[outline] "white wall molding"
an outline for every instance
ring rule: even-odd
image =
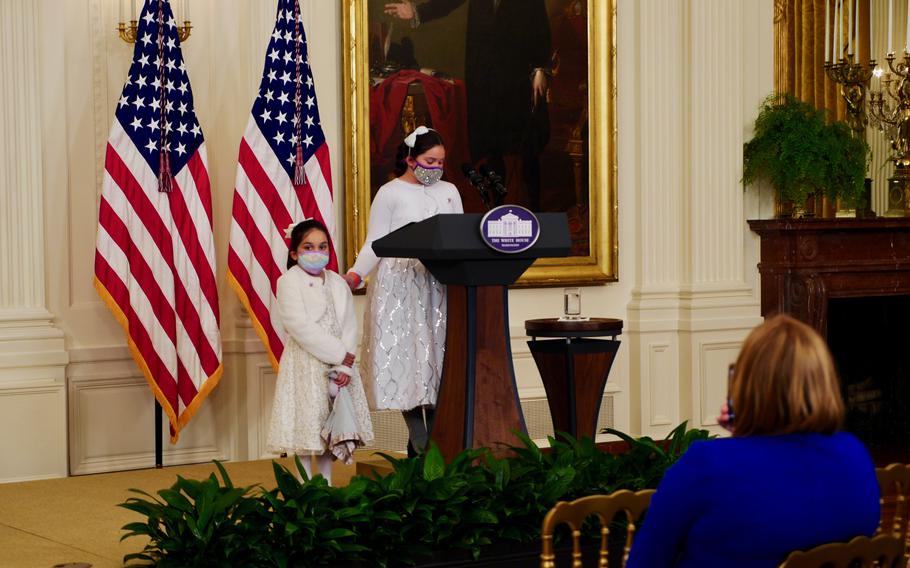
[[[690,281],[694,285],[704,284],[715,285],[719,282],[743,283],[743,236],[740,228],[743,217],[743,193],[739,181],[742,175],[743,123],[748,122],[741,109],[744,69],[741,61],[746,49],[742,39],[744,26],[755,25],[744,18],[743,2],[730,2],[726,0],[698,0],[686,3],[690,13],[687,46],[689,65],[688,103],[689,131],[687,135],[689,203]]]
[[[139,372],[126,349],[82,349],[68,369],[70,450],[70,472],[74,475],[150,467],[154,466],[154,399],[143,376]],[[229,459],[231,455],[219,437],[221,430],[214,405],[208,403],[203,405],[193,420],[181,433],[180,441],[176,445],[170,444],[166,419],[162,432],[163,442],[163,462],[167,465]],[[219,396],[220,385],[210,397]],[[92,361],[91,355],[100,356]]]
[[[246,368],[244,398],[247,415],[245,434],[247,442],[247,451],[248,459],[260,459],[272,456],[266,449],[266,443],[271,416],[271,409],[277,375],[264,355],[260,357],[247,357],[245,368]]]
[[[117,373],[96,372],[91,379],[70,379],[70,423],[72,427],[71,448],[71,471],[74,475],[150,467],[154,465],[154,447],[148,448],[148,439],[154,440],[153,399],[149,394],[148,387],[143,377],[138,374],[128,375]],[[163,448],[163,463],[182,463],[201,462],[224,458],[223,452],[212,442],[187,447],[173,446],[166,442]],[[111,399],[135,409],[145,406],[150,408],[136,414],[125,413],[133,419],[125,424],[116,418],[122,414],[113,408],[108,412],[102,414],[97,411],[109,406]],[[103,441],[90,439],[103,430],[108,433]],[[134,441],[138,438],[146,441],[137,452]],[[167,433],[163,432],[163,439],[167,441]],[[116,413],[117,417],[110,419]]]
[[[637,94],[640,100],[639,156],[641,204],[637,212],[641,238],[638,249],[643,256],[627,308],[633,375],[640,382],[631,389],[642,434],[663,435],[684,419],[693,425],[715,427],[713,416],[726,388],[726,367],[749,330],[760,322],[755,247],[744,222],[747,204],[741,187],[742,147],[756,111],[744,104],[755,85],[772,76],[770,65],[754,70],[770,61],[772,6],[753,2],[730,2],[725,0],[663,1],[641,1],[636,26],[641,68]],[[652,155],[660,156],[659,165],[653,166]]]
[[[52,368],[49,373],[36,374],[19,383],[8,383],[0,385],[0,426],[7,434],[0,439],[0,482],[14,482],[61,477],[67,474],[66,444],[65,388],[57,373]]]
[[[645,354],[647,365],[642,377],[642,390],[647,393],[642,408],[646,421],[642,426],[642,433],[652,433],[656,427],[660,432],[667,427],[672,428],[679,420],[679,410],[676,406],[674,393],[676,384],[679,379],[676,367],[677,352],[675,342],[667,341],[650,341],[646,347]]]
[[[102,0],[89,0],[88,10],[90,29],[91,62],[92,66],[91,83],[93,128],[94,170],[95,174],[94,195],[97,204],[100,199],[108,134],[110,130],[112,120],[104,120],[108,117],[112,117],[112,111],[109,76],[108,72],[109,64],[108,54],[111,47],[125,51],[128,46],[115,43],[110,47],[108,42],[112,39],[120,43],[119,38],[112,33],[113,3]],[[110,7],[111,15],[105,13],[105,6]]]
[[[45,306],[43,215],[43,183],[41,167],[41,130],[35,126],[41,124],[39,79],[40,57],[37,44],[38,6],[30,0],[9,0],[0,4],[0,66],[5,80],[0,84],[0,100],[5,101],[0,114],[0,128],[4,134],[0,139],[0,204],[0,236],[0,311],[27,307],[40,308]]]
[[[699,355],[694,361],[692,375],[697,378],[693,382],[693,390],[692,427],[700,427],[709,429],[714,433],[720,434],[725,432],[718,424],[716,419],[720,407],[726,400],[728,385],[728,365],[736,360],[742,341],[698,339],[695,343],[695,351]]]
[[[639,208],[631,213],[638,216],[639,241],[637,247],[639,262],[636,286],[673,285],[683,277],[684,249],[680,238],[683,207],[683,188],[685,161],[680,149],[686,147],[684,99],[678,95],[684,92],[686,66],[683,57],[684,28],[682,23],[685,12],[683,2],[660,0],[641,0],[635,8],[640,11],[636,31],[636,44],[639,60],[639,70],[635,95],[639,102],[636,115],[639,123],[637,152],[639,185],[638,190]]]
[[[47,123],[42,116],[46,101],[42,90],[54,86],[42,83],[45,62],[55,54],[41,53],[38,31],[54,33],[57,28],[44,29],[42,6],[31,0],[8,0],[0,4],[0,71],[5,79],[0,82],[0,100],[5,101],[0,111],[0,220],[0,430],[19,434],[4,437],[0,442],[0,481],[66,476],[66,437],[64,369],[68,360],[62,331],[56,327],[47,306],[47,274],[45,240],[45,183],[42,138]]]
[[[4,309],[0,315],[0,384],[9,381],[20,381],[25,379],[26,369],[45,368],[54,369],[54,376],[62,376],[63,367],[68,361],[68,356],[64,345],[63,332],[53,325],[50,314],[42,308],[38,309],[32,308],[16,309]]]

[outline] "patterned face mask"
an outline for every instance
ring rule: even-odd
[[[419,162],[415,162],[416,164],[413,169],[414,175],[422,185],[427,186],[433,185],[440,180],[443,174],[443,167],[429,167],[421,165]]]
[[[329,261],[329,257],[328,253],[319,251],[307,251],[298,255],[298,265],[308,273],[315,276],[321,273]]]

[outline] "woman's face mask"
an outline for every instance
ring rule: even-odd
[[[299,253],[297,261],[299,266],[308,273],[312,275],[319,275],[328,263],[329,261],[329,255],[327,252],[319,251],[307,251]]]
[[[440,180],[443,174],[443,168],[434,166],[425,166],[415,160],[415,164],[412,168],[415,176],[420,183],[425,186],[429,186],[434,184]]]

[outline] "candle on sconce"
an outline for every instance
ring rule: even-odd
[[[840,59],[843,52],[842,48],[843,34],[843,0],[838,0],[836,14],[836,27],[835,25],[837,40],[837,45],[835,61]]]
[[[122,22],[124,21],[124,17],[123,0],[118,0],[118,4],[119,18],[118,22]]]
[[[860,17],[859,6],[859,0],[855,0],[854,9],[854,25],[852,30],[853,38],[851,46],[855,46],[857,56],[859,56],[859,21]],[[851,53],[853,53],[853,49],[851,49]]]
[[[888,7],[888,21],[887,19],[888,32],[887,36],[888,40],[887,51],[889,54],[893,52],[892,29],[893,31],[893,0],[889,0]]]
[[[832,24],[831,51],[831,58],[833,64],[837,62],[836,52],[837,54],[837,28],[838,0],[833,0],[832,20]]]
[[[905,46],[905,52],[910,53],[910,0],[908,0],[907,5],[907,18],[906,25]]]
[[[829,4],[830,0],[825,0],[825,41],[824,45],[825,55],[825,59],[826,63],[830,61],[829,58],[830,33],[829,24],[829,20],[830,16],[829,11]]]
[[[837,38],[837,24],[838,4],[838,0],[834,0],[834,4],[833,8],[832,19],[831,58],[833,64],[837,62],[836,50]]]
[[[854,51],[854,12],[855,0],[848,0],[848,16],[847,39],[847,50],[849,55],[853,55]]]
[[[129,2],[130,8],[131,21],[137,21],[136,12],[135,0],[126,0]]]

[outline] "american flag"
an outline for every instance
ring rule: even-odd
[[[203,136],[194,112],[193,99],[171,8],[167,0],[146,0],[140,17],[132,64],[119,101],[107,145],[95,258],[95,287],[125,331],[132,355],[169,419],[172,443],[219,380],[223,370],[220,336],[210,187]]]
[[[329,152],[320,123],[312,74],[307,55],[307,46],[298,0],[279,0],[276,21],[267,49],[263,75],[246,130],[240,144],[228,258],[228,280],[249,313],[255,329],[264,343],[273,366],[277,369],[284,345],[284,331],[278,319],[276,293],[277,280],[285,272],[288,248],[284,233],[288,225],[313,217],[323,222],[329,230],[332,243],[329,268],[337,271],[336,229],[334,215]]]

